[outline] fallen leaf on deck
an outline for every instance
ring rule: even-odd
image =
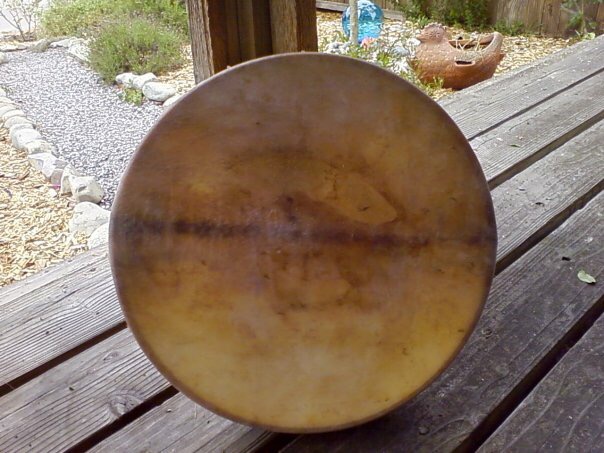
[[[594,284],[596,283],[596,279],[585,271],[584,270],[580,270],[577,275],[578,278],[583,282],[589,284]]]

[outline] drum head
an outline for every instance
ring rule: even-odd
[[[465,343],[480,313],[492,279],[496,248],[496,230],[490,194],[475,155],[456,125],[437,104],[404,80],[373,65],[344,57],[320,54],[290,54],[259,59],[224,71],[199,85],[167,111],[140,145],[121,183],[111,216],[111,261],[119,297],[129,325],[145,353],[173,385],[200,404],[231,419],[279,431],[298,432],[327,431],[351,426],[377,417],[412,397],[442,372]]]

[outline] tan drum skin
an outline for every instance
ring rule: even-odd
[[[472,332],[488,293],[493,274],[496,252],[496,227],[491,199],[485,179],[472,149],[456,125],[438,105],[406,81],[376,66],[346,57],[309,53],[273,56],[242,64],[204,81],[166,112],[138,148],[120,185],[110,220],[110,256],[117,290],[128,324],[145,353],[171,383],[193,400],[219,414],[241,422],[283,432],[313,432],[335,430],[366,422],[394,409],[427,386],[452,361]]]

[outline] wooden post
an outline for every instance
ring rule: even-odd
[[[349,4],[350,6],[350,43],[354,45],[358,44],[358,0],[350,0]]]
[[[186,0],[188,11],[195,79],[197,83],[231,65],[254,58],[275,53],[302,51],[317,51],[316,11],[314,0]]]

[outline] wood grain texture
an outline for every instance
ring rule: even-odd
[[[114,421],[153,395],[168,387],[168,383],[149,363],[128,331],[122,331],[27,383],[0,399],[0,452],[39,452],[62,451],[85,438],[90,434]]]
[[[302,51],[317,51],[317,37],[316,12],[314,0],[299,0],[295,2],[284,0],[270,0],[270,10],[272,41],[273,52],[278,53]]]
[[[142,451],[171,451],[184,453],[202,450],[209,451],[222,451],[232,443],[240,439],[244,439],[252,433],[259,434],[258,430],[238,424],[217,416],[193,402],[182,394],[178,394],[97,445],[90,451],[112,453],[126,447],[135,446]],[[254,442],[257,436],[252,436]]]
[[[604,35],[592,40],[551,55],[535,65],[490,80],[464,90],[442,101],[441,105],[456,122],[466,137],[470,140],[514,117],[522,114],[545,100],[571,88],[575,84],[604,70]]]
[[[604,117],[604,73],[600,73],[546,101],[525,113],[510,120],[470,142],[475,151],[491,187],[494,188],[575,136],[592,126]]]
[[[271,31],[272,33],[272,45],[275,53],[292,52],[298,50],[297,45],[298,21],[297,11],[295,2],[283,0],[270,0]]]
[[[50,272],[35,276],[12,288],[8,287],[0,296],[2,303],[0,308],[0,387],[22,375],[89,340],[122,322],[123,318],[116,296],[107,259],[106,247],[82,255],[65,265],[52,268]]]
[[[573,139],[513,178],[491,191],[497,216],[498,232],[498,270],[504,268],[578,209],[604,188],[604,174],[601,169],[604,158],[604,120]]]
[[[559,26],[560,22],[560,12],[561,0],[546,0],[543,11],[542,20],[542,28],[543,32],[550,35],[554,35],[558,33]]]
[[[564,357],[484,445],[478,450],[482,453],[554,451],[563,452],[600,452],[604,443],[604,317],[601,317],[586,334]]]
[[[479,423],[499,404],[583,315],[598,304],[602,304],[604,291],[601,285],[587,285],[576,278],[577,270],[587,268],[592,269],[597,279],[604,275],[604,250],[601,246],[604,235],[602,224],[602,213],[604,209],[604,195],[600,195],[496,278],[483,316],[472,337],[454,364],[429,388],[412,401],[395,412],[375,422],[344,432],[301,437],[287,448],[286,452],[308,452],[325,451],[336,452],[403,451],[425,452],[440,451],[451,451],[462,443]]]
[[[186,0],[189,22],[189,26],[195,82],[198,83],[214,74],[217,71],[226,67],[224,60],[224,55],[218,49],[214,50],[213,46],[222,46],[225,41],[217,38],[223,33],[218,33],[217,24],[210,23],[210,11],[220,7],[220,1],[212,0]]]

